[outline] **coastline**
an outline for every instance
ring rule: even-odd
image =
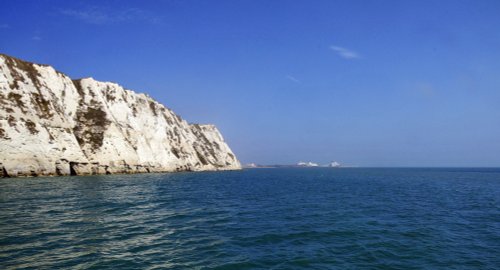
[[[100,172],[95,172],[75,174],[55,174],[51,173],[39,174],[33,173],[27,174],[23,173],[11,174],[6,173],[5,168],[1,166],[0,162],[0,179],[13,178],[25,178],[48,177],[54,177],[77,176],[82,176],[117,175],[131,175],[154,174],[181,173],[213,172],[236,171],[240,171],[245,168],[223,168],[213,169],[195,170],[189,169],[164,170],[158,169],[146,171],[133,170],[127,171],[116,171],[112,173],[108,171]]]
[[[111,82],[103,82],[88,78],[74,80],[50,66],[28,62],[0,53],[0,154],[0,177],[55,176],[71,175],[128,174],[156,172],[197,171],[211,171],[240,169],[241,165],[215,125],[209,124],[199,124],[188,122],[168,108],[146,94],[138,93]]]

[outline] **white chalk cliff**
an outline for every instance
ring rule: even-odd
[[[29,63],[0,53],[0,176],[76,175],[127,173],[217,170],[229,170],[240,169],[241,165],[214,125],[189,124],[169,109],[146,95],[127,90],[115,83],[97,81],[91,78],[73,80],[49,66]]]

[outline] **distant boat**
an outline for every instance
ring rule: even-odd
[[[335,161],[333,162],[331,162],[331,163],[326,166],[328,167],[332,167],[336,168],[341,167],[341,164]]]
[[[297,166],[304,167],[318,167],[320,166],[316,163],[310,162],[301,162],[303,161],[299,162],[298,161]]]

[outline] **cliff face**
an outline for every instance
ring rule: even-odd
[[[126,90],[117,84],[108,82],[100,82],[90,78],[74,80],[48,66],[29,63],[4,55],[0,55],[0,176],[75,175],[123,173],[217,170],[241,169],[240,164],[214,125],[189,124],[172,111],[145,95]]]

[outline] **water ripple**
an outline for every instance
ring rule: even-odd
[[[0,269],[279,269],[500,269],[500,169],[262,169],[237,172],[160,174],[18,179],[0,179]]]

